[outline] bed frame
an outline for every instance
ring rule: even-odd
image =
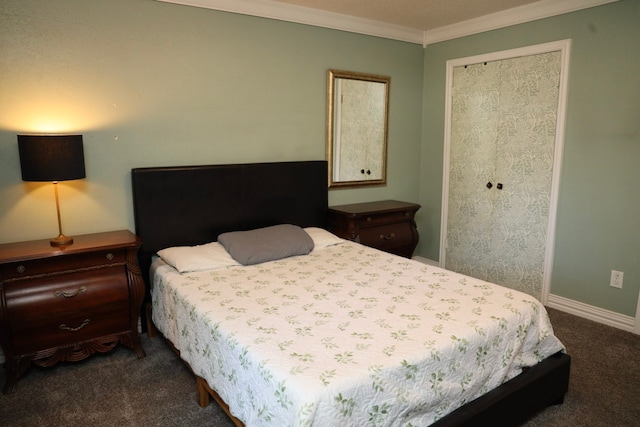
[[[136,233],[143,241],[139,254],[139,263],[142,270],[148,273],[153,253],[165,247],[202,244],[216,240],[218,235],[226,231],[245,230],[283,223],[326,228],[328,202],[327,161],[302,161],[292,162],[197,166],[140,168],[132,169],[133,202]],[[568,388],[570,365],[570,357],[562,352],[548,358],[497,388],[440,419],[432,426],[507,426],[520,424],[549,405],[562,403]],[[202,378],[197,377],[198,402],[202,407],[208,404],[210,395],[219,403],[236,425],[243,426],[242,422],[231,415],[227,406]],[[148,274],[144,273],[147,292],[146,301],[150,301]],[[149,312],[144,311],[142,316],[151,326]]]

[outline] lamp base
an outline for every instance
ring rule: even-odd
[[[73,242],[73,238],[60,234],[59,236],[50,240],[50,245],[53,246],[64,246],[71,245]]]

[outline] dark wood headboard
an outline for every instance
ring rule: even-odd
[[[152,255],[159,250],[171,246],[195,245],[216,241],[218,235],[226,231],[245,230],[283,223],[295,224],[302,227],[315,226],[326,228],[328,200],[327,161],[300,161],[292,162],[169,167],[149,167],[132,169],[132,182],[135,231],[143,242],[139,252],[139,262],[146,282]]]

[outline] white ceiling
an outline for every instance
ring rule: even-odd
[[[294,22],[417,43],[427,46],[428,44],[500,28],[512,25],[610,3],[619,0],[156,0],[162,2],[173,3]]]
[[[292,4],[371,20],[425,31],[431,30],[524,5],[537,2],[539,0],[277,0],[278,2]]]

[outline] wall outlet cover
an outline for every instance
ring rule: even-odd
[[[624,273],[620,271],[613,270],[611,271],[610,286],[613,287],[618,288],[622,288],[623,282],[623,275]]]

